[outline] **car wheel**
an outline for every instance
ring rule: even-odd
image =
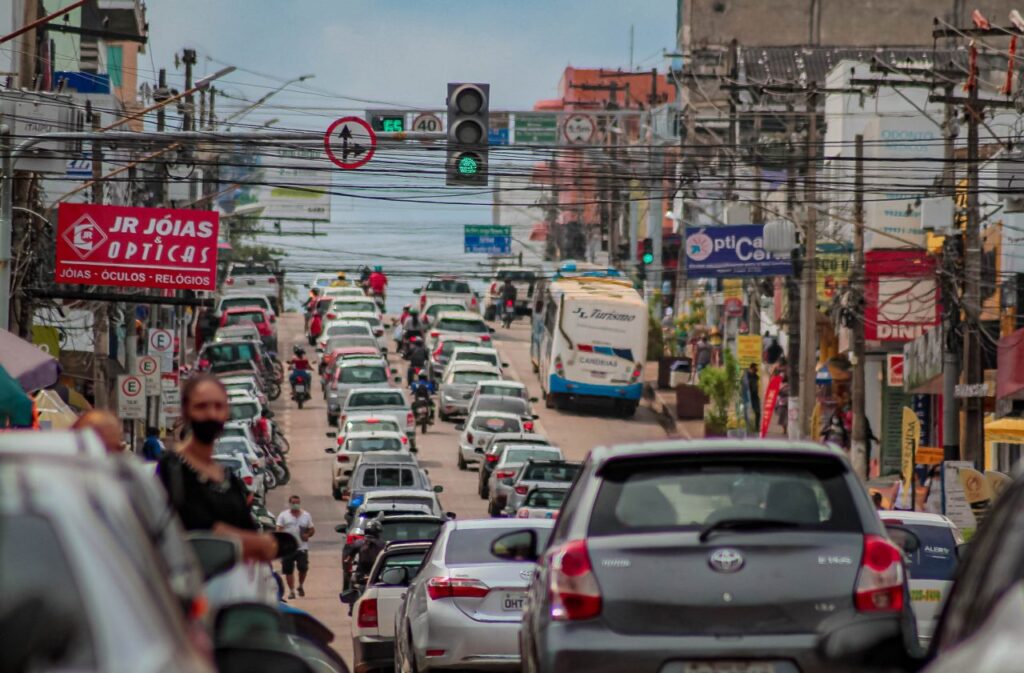
[[[463,471],[467,469],[468,465],[463,456],[461,448],[458,449],[457,463],[459,470],[463,470]]]
[[[446,414],[443,412],[439,411],[438,414],[440,420],[446,422],[450,421],[450,417]]]
[[[329,426],[337,426],[338,422],[338,416],[331,415],[327,415],[327,422]]]
[[[488,500],[488,513],[493,519],[501,516],[501,510],[497,504],[497,503],[492,500]]]
[[[332,495],[335,500],[340,501],[342,498],[342,493],[340,487],[336,486],[332,486]]]
[[[496,306],[490,306],[485,309],[484,315],[484,319],[488,321],[493,321],[496,316]]]

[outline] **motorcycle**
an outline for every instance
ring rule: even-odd
[[[302,409],[304,402],[311,399],[310,386],[310,376],[308,372],[302,371],[292,384],[292,400],[295,401],[299,409]]]
[[[401,343],[399,349],[399,353],[404,359],[408,359],[411,344],[410,340],[413,336],[422,338],[423,334],[422,330],[414,329],[408,329],[403,332]]]
[[[413,403],[412,408],[414,415],[415,425],[419,426],[421,430],[421,434],[426,434],[428,426],[433,424],[433,402],[423,399],[418,399]]]
[[[515,318],[515,304],[513,300],[509,299],[504,302],[502,317],[502,323],[504,328],[508,329]]]
[[[372,297],[381,312],[384,313],[385,311],[385,295],[373,293]]]

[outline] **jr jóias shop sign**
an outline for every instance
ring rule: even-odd
[[[56,248],[56,282],[64,283],[171,289],[216,290],[217,241],[219,222],[218,213],[210,211],[75,204],[60,204]]]

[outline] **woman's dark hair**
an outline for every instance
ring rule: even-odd
[[[227,390],[223,383],[218,378],[211,374],[207,373],[196,373],[187,378],[182,388],[181,395],[181,411],[183,420],[187,415],[187,411],[190,399],[199,386],[207,382],[212,383],[218,387],[225,396],[227,396]]]

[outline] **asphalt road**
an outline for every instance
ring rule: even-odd
[[[288,460],[292,475],[290,483],[271,492],[268,499],[269,509],[276,514],[282,510],[290,494],[301,495],[303,506],[313,517],[316,533],[310,541],[310,573],[305,585],[306,596],[295,600],[294,605],[311,613],[335,632],[334,648],[348,661],[353,660],[347,606],[340,604],[341,578],[340,566],[343,537],[334,531],[334,526],[343,523],[343,506],[330,495],[330,467],[333,457],[323,451],[336,440],[327,438],[326,406],[317,383],[312,400],[300,411],[290,399],[286,383],[283,395],[273,406],[278,421],[291,444]],[[538,415],[537,429],[562,449],[568,460],[583,460],[592,447],[602,444],[665,439],[664,432],[648,409],[641,407],[633,419],[625,420],[615,417],[610,407],[599,405],[568,411],[549,410],[541,403],[534,405]],[[439,499],[446,510],[455,512],[460,519],[486,517],[486,502],[476,494],[477,471],[459,471],[456,464],[458,434],[452,424],[439,421],[417,439],[420,465],[427,470],[433,483],[445,487]],[[540,397],[539,385],[529,359],[529,317],[518,320],[509,331],[499,327],[494,339],[505,363],[507,377],[525,382],[534,396]],[[301,314],[287,313],[279,321],[279,353],[290,353],[292,345],[303,342]],[[404,374],[406,363],[392,353],[391,365]]]

